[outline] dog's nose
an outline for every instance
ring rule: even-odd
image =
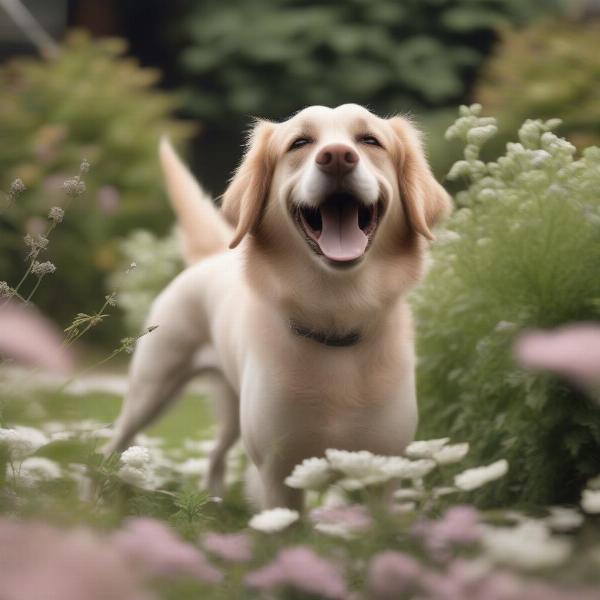
[[[325,173],[335,175],[340,175],[347,174],[355,168],[359,159],[358,155],[350,146],[342,144],[329,144],[321,149],[316,156],[315,160],[319,169]]]

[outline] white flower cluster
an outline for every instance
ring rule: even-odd
[[[0,428],[0,444],[7,448],[11,460],[20,462],[35,452],[35,451],[49,442],[48,437],[41,431],[31,427],[19,426],[12,428]]]
[[[263,511],[253,516],[249,522],[249,526],[254,529],[266,533],[274,533],[285,529],[301,517],[297,511],[284,508],[275,508]]]
[[[508,470],[508,463],[504,458],[489,465],[465,470],[461,473],[455,476],[454,481],[456,487],[463,491],[470,491],[480,487],[490,482],[500,478],[506,474]]]

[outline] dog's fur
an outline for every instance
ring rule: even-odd
[[[107,452],[125,449],[135,434],[171,402],[183,385],[197,372],[219,372],[225,389],[218,408],[222,428],[211,459],[208,485],[212,493],[222,494],[225,454],[241,433],[245,450],[259,473],[262,507],[301,507],[302,492],[286,487],[283,479],[305,458],[323,455],[327,448],[370,451],[386,455],[399,455],[414,436],[417,420],[411,315],[403,297],[423,275],[426,246],[434,224],[451,209],[448,196],[432,175],[423,152],[418,132],[406,118],[381,119],[362,107],[349,104],[334,108],[311,106],[281,124],[258,120],[251,135],[246,155],[224,195],[221,211],[217,211],[166,141],[161,144],[161,157],[169,192],[182,229],[185,256],[192,265],[180,275],[156,299],[147,322],[159,329],[140,339],[132,361],[128,394]],[[356,260],[339,263],[324,256],[295,219],[299,206],[321,206],[328,194],[341,187],[350,192],[366,207],[379,206],[379,220],[365,253]],[[325,146],[351,152],[352,170],[324,172],[317,161]],[[344,339],[350,333],[352,342],[337,348],[322,341]],[[289,323],[318,334],[300,336]]]

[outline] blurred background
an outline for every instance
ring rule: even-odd
[[[563,118],[559,132],[581,147],[600,141],[600,56],[595,48],[600,37],[600,1],[596,0],[311,0],[248,0],[235,2],[176,0],[0,0],[0,189],[5,190],[19,176],[28,188],[11,209],[0,214],[0,280],[18,281],[25,267],[24,233],[41,233],[48,208],[64,203],[63,180],[76,174],[83,157],[92,165],[85,177],[87,193],[73,202],[47,253],[58,269],[35,293],[40,308],[64,328],[76,313],[97,310],[106,294],[116,289],[122,314],[99,327],[93,342],[108,345],[123,336],[123,325],[137,331],[153,294],[181,268],[172,230],[173,217],[165,199],[155,150],[160,133],[168,132],[188,159],[203,185],[215,195],[220,194],[239,159],[244,132],[252,116],[283,119],[306,105],[358,102],[383,115],[399,112],[413,114],[427,134],[428,155],[440,180],[459,155],[459,149],[443,139],[443,132],[455,117],[457,104],[478,101],[499,120],[500,132],[488,152],[497,151],[525,118]],[[136,273],[122,274],[133,260],[139,265]]]

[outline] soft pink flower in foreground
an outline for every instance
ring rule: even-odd
[[[142,589],[136,576],[118,553],[104,540],[86,530],[65,531],[39,522],[20,522],[2,518],[0,524],[0,597],[5,600],[153,600],[154,596]]]
[[[337,566],[330,561],[321,557],[308,547],[298,546],[282,550],[270,564],[256,571],[249,573],[244,580],[247,586],[264,590],[271,590],[281,587],[288,586],[307,593],[334,599],[341,599],[347,597],[347,589],[345,581]]]
[[[390,550],[379,553],[372,559],[368,569],[368,588],[375,597],[385,599],[397,598],[401,595],[414,588],[417,580],[421,574],[422,569],[418,562],[409,556],[401,552]]]
[[[586,384],[600,384],[600,326],[596,324],[586,324],[582,323],[556,329],[552,331],[532,331],[524,334],[518,339],[514,349],[517,360],[526,368],[549,370],[574,379]]]
[[[243,533],[233,533],[227,534],[212,532],[204,535],[202,541],[204,548],[209,552],[228,562],[234,562],[238,563],[251,561],[252,555],[252,541],[250,537]]]
[[[366,531],[372,524],[372,519],[366,507],[358,504],[344,506],[319,507],[311,511],[310,517],[315,524],[317,530],[323,533],[341,537],[349,538],[359,533]]]
[[[436,558],[445,558],[449,549],[454,545],[463,545],[475,542],[481,537],[478,512],[470,505],[458,505],[448,509],[442,518],[436,521],[424,521],[416,525],[414,529],[415,534],[422,537],[427,548],[433,553]]]
[[[0,298],[0,358],[11,358],[24,364],[60,372],[69,372],[73,366],[73,356],[62,344],[62,336],[56,327],[31,306],[10,302],[6,302],[6,298]]]
[[[114,533],[111,537],[114,546],[118,549],[125,559],[138,565],[147,576],[169,576],[186,575],[207,583],[215,584],[222,580],[222,573],[208,562],[203,553],[192,545],[179,539],[170,527],[157,520],[149,518],[137,518],[128,520],[124,528]]]

